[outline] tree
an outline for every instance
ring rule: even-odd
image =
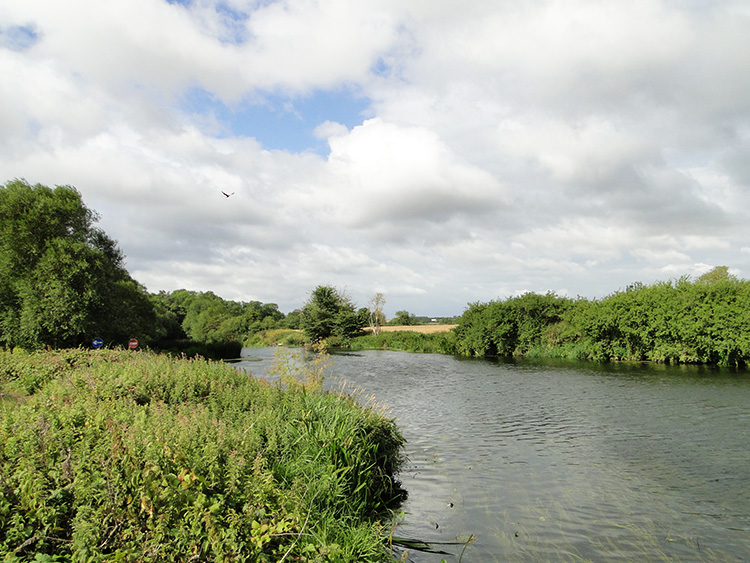
[[[383,310],[386,301],[384,295],[381,293],[376,293],[370,300],[369,319],[369,323],[372,329],[372,333],[377,336],[380,332],[381,327],[385,322],[385,317]]]
[[[407,311],[397,311],[394,317],[390,320],[388,324],[393,325],[403,325],[408,326],[417,324],[417,320],[415,315],[411,314]]]
[[[0,187],[0,346],[35,348],[47,346],[64,347],[86,344],[96,335],[107,341],[125,343],[129,337],[149,338],[155,329],[154,308],[144,287],[133,280],[123,266],[124,257],[116,243],[101,230],[93,226],[99,216],[84,205],[78,190],[69,186],[59,186],[53,189],[39,184],[32,186],[23,180],[15,180]]]
[[[729,268],[726,266],[718,266],[700,276],[696,281],[698,283],[702,283],[706,284],[715,283],[721,281],[729,281],[734,282],[738,281],[736,277],[729,273]]]
[[[297,330],[302,328],[302,312],[300,309],[296,309],[293,311],[289,312],[283,322],[283,326],[288,329],[292,329]]]
[[[185,310],[174,296],[178,293],[176,292],[169,293],[165,291],[161,291],[157,294],[150,295],[156,316],[157,326],[154,336],[161,341],[178,340],[187,338],[181,323],[185,317]]]
[[[302,328],[307,338],[312,341],[317,341],[332,336],[349,337],[359,332],[366,323],[362,315],[358,315],[355,311],[355,306],[349,296],[333,287],[329,286],[317,286],[312,292],[310,298],[302,310]]]
[[[211,292],[197,292],[180,289],[170,293],[163,292],[152,298],[158,305],[160,314],[165,318],[160,324],[160,335],[164,340],[188,338],[196,342],[212,344],[242,343],[250,336],[260,331],[277,328],[284,320],[284,315],[278,309],[278,305],[271,303],[264,304],[258,301],[240,302],[225,300]]]

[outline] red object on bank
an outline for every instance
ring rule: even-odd
[[[128,345],[130,349],[135,349],[138,345],[138,341],[136,338],[132,338],[131,340],[130,338]]]

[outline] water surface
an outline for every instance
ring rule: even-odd
[[[338,385],[343,380],[365,400],[371,397],[387,407],[407,439],[408,461],[400,477],[410,496],[396,534],[439,543],[475,536],[462,561],[750,561],[750,375],[708,368],[641,365],[612,365],[464,360],[448,356],[375,351],[336,355],[328,385]],[[255,375],[264,375],[274,351],[247,349],[241,366]],[[409,552],[412,561],[456,561],[462,547],[450,546],[453,557]]]

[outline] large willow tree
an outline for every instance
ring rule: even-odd
[[[33,186],[22,180],[14,180],[0,187],[0,346],[32,348],[77,346],[91,342],[97,335],[110,344],[125,344],[130,337],[148,337],[154,323],[153,308],[145,289],[132,279],[123,265],[124,258],[115,241],[93,225],[98,219],[97,214],[85,206],[79,192],[71,186],[59,186],[53,189],[39,184]]]

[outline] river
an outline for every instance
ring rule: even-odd
[[[407,439],[407,462],[400,477],[409,494],[396,535],[432,542],[457,542],[474,536],[461,561],[750,561],[750,373],[687,366],[479,360],[440,355],[376,351],[335,354],[327,386],[345,385],[362,399],[384,405]],[[273,349],[245,349],[239,366],[257,376],[263,376],[273,357]],[[462,545],[442,545],[451,555],[438,555],[409,550],[409,559],[416,562],[459,561]]]

